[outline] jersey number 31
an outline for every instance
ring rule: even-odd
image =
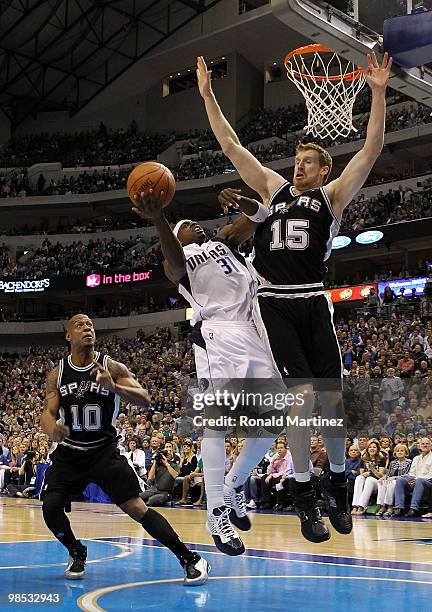
[[[309,234],[307,230],[309,229],[309,220],[303,219],[290,219],[286,220],[285,235],[285,239],[282,235],[282,219],[278,219],[271,224],[272,239],[270,245],[270,250],[280,250],[286,247],[291,250],[305,250],[309,245]]]

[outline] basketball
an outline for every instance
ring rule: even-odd
[[[134,168],[128,176],[127,185],[127,191],[130,198],[134,203],[134,196],[143,193],[147,194],[151,188],[156,196],[160,198],[160,194],[163,190],[162,208],[165,208],[170,204],[174,196],[176,189],[176,185],[174,177],[170,170],[162,164],[153,161],[149,161],[140,164]]]

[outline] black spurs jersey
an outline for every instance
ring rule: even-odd
[[[91,372],[94,367],[94,362],[86,367],[78,367],[73,364],[70,354],[59,362],[57,385],[60,395],[59,419],[70,428],[70,434],[61,444],[74,449],[86,451],[104,446],[116,440],[117,434],[115,427],[115,422],[120,408],[120,397],[99,385]],[[109,356],[96,352],[95,361],[107,369]]]
[[[255,231],[253,264],[264,285],[280,285],[289,286],[322,284],[326,268],[324,262],[330,257],[332,240],[338,233],[340,225],[333,213],[328,197],[323,188],[316,188],[306,192],[299,196],[294,194],[294,186],[287,182],[274,192],[270,200],[268,217]]]

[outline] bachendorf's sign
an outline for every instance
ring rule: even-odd
[[[44,279],[22,280],[17,281],[7,280],[0,280],[0,292],[9,293],[22,293],[39,292],[43,292],[50,287],[50,281],[49,277]]]

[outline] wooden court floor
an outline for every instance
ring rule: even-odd
[[[208,559],[212,566],[209,582],[200,588],[183,588],[182,571],[173,555],[149,537],[140,526],[112,505],[75,503],[69,516],[76,535],[88,545],[89,561],[84,580],[71,582],[64,579],[63,572],[68,554],[45,528],[39,501],[0,498],[0,610],[9,610],[17,607],[35,610],[63,609],[68,610],[164,610],[168,607],[172,610],[222,610],[228,606],[233,610],[351,610],[364,610],[365,606],[378,605],[380,611],[400,609],[432,610],[432,521],[425,520],[355,518],[353,533],[346,537],[332,531],[332,538],[324,544],[310,544],[301,536],[297,517],[290,514],[252,513],[253,529],[242,535],[247,549],[245,556],[230,558],[218,552],[205,528],[205,512],[201,510],[168,508],[160,510],[184,540]],[[23,603],[11,597],[18,594],[56,593],[58,602]]]

